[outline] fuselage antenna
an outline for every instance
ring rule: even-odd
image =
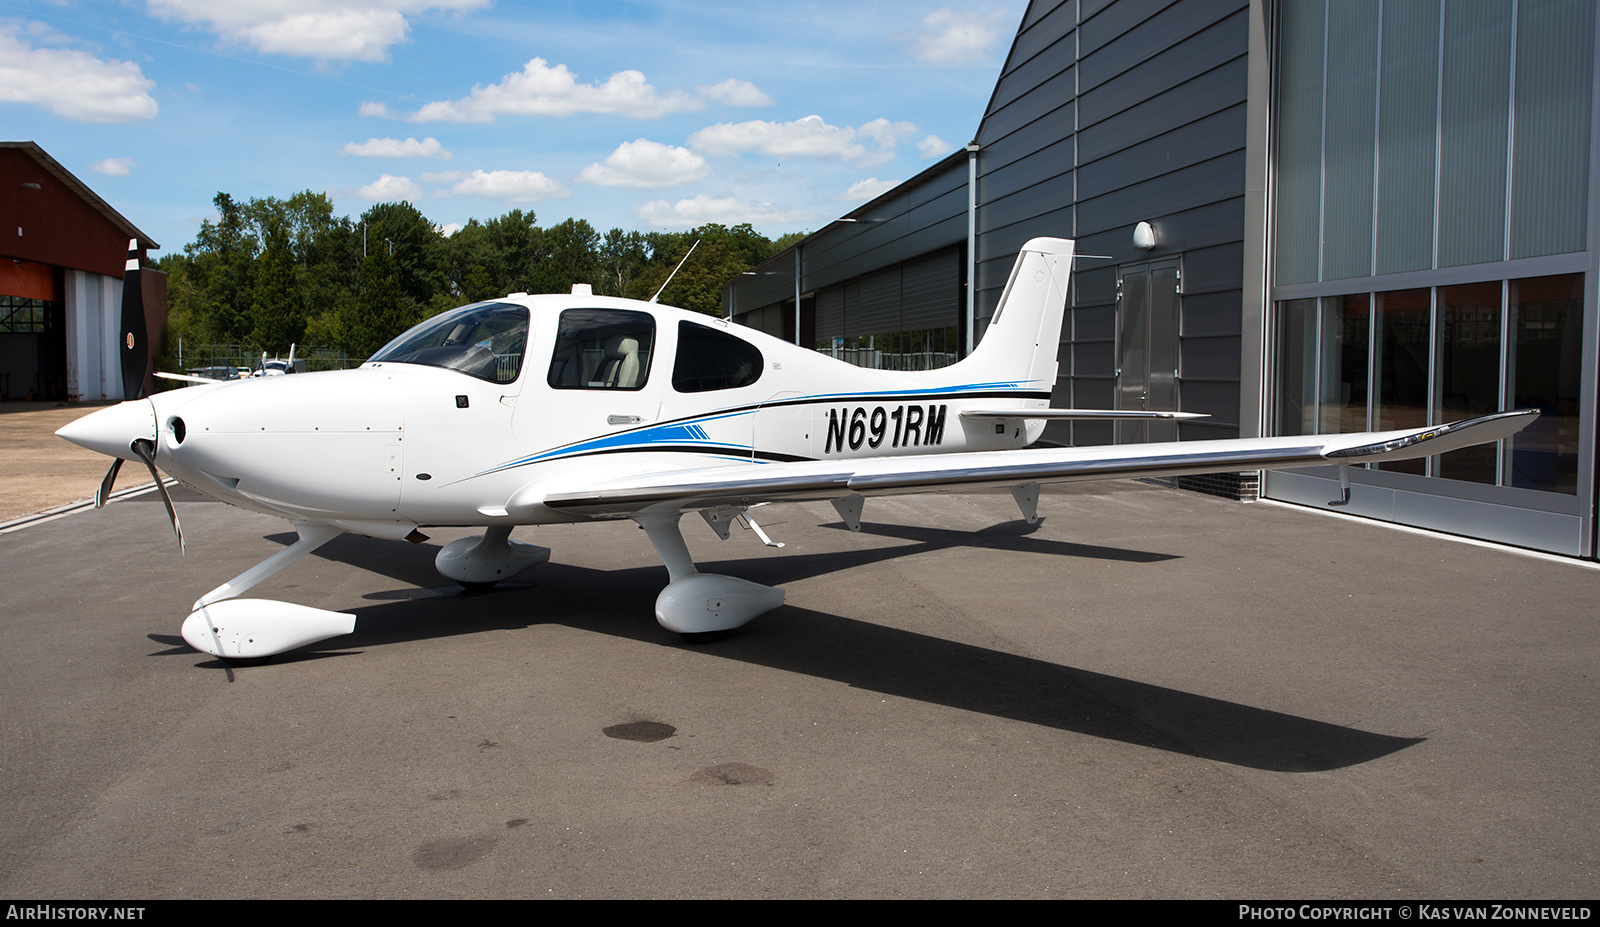
[[[651,298],[649,302],[653,304],[657,302],[659,297],[671,280],[693,252],[700,242],[698,239],[691,247],[661,286]]]

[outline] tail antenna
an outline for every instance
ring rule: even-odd
[[[700,242],[698,239],[691,247],[661,286],[651,298],[649,303],[656,303],[662,293],[678,271],[688,259]]]

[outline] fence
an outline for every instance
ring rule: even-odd
[[[221,379],[229,379],[241,372],[247,373],[261,367],[263,351],[252,346],[228,344],[211,344],[179,348],[179,363],[185,372]],[[345,352],[332,349],[315,347],[305,348],[296,346],[295,351],[295,372],[347,369],[359,366],[366,358],[351,359]],[[287,358],[286,354],[275,357]]]

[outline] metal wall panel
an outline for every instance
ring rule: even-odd
[[[1055,165],[1072,163],[1075,150],[1074,128],[1075,124],[1074,105],[1069,103],[1047,113],[1019,128],[1007,138],[1005,143],[983,152],[984,177],[989,177],[1009,169],[1010,165],[1041,157],[1049,157]]]
[[[1246,107],[1242,103],[1212,115],[1204,117],[1164,135],[1123,150],[1111,157],[1080,166],[1077,172],[1079,198],[1085,200],[1137,182],[1141,179],[1155,177],[1194,165],[1238,149],[1228,146],[1224,140],[1242,138],[1245,128]]]
[[[1043,112],[1055,109],[1074,98],[1075,76],[1070,67],[1049,77],[1043,82],[1001,109],[985,114],[982,138],[988,140],[997,140],[1004,137],[1037,118]]]
[[[1243,58],[1239,58],[1093,123],[1085,119],[1081,121],[1079,159],[1085,164],[1186,124],[1199,117],[1243,102],[1247,63]],[[1242,137],[1237,146],[1244,147]]]
[[[1046,81],[1071,67],[1073,60],[1073,38],[1069,31],[1061,33],[1059,37],[1037,55],[1024,61],[1001,78],[990,101],[989,109],[996,112],[1014,102],[1023,95],[1037,88]]]
[[[1175,47],[1172,53],[1118,73],[1113,78],[1081,90],[1079,99],[1084,111],[1085,126],[1133,106],[1190,79],[1197,77],[1246,53],[1246,39],[1242,28],[1248,11],[1240,11],[1202,30]]]
[[[1107,13],[1084,21],[1082,29],[1083,89],[1087,90],[1120,73],[1143,62],[1167,57],[1180,44],[1200,32],[1207,26],[1245,9],[1243,5],[1220,3],[1215,0],[1181,0],[1170,4],[1165,0],[1145,0],[1137,3],[1119,3],[1108,9]],[[1116,16],[1128,17],[1140,15],[1141,20],[1113,36],[1112,31],[1128,24],[1124,22],[1111,23]],[[1165,66],[1172,69],[1175,61],[1166,61]]]
[[[1107,195],[1081,201],[1077,212],[1080,230],[1091,231],[1132,225],[1138,221],[1168,215],[1177,211],[1237,197],[1243,188],[1245,164],[1242,148],[1180,171],[1154,177]]]
[[[954,251],[906,264],[903,269],[901,305],[901,325],[903,330],[910,331],[956,326],[962,303],[960,287],[960,251]]]
[[[1076,18],[1078,4],[1069,1],[1052,6],[1048,3],[1031,3],[1029,12],[1024,16],[1024,23],[1013,43],[1002,79],[1015,67],[1019,66],[1055,43],[1060,36],[1068,34],[1072,29]],[[1052,7],[1042,13],[1039,7]]]
[[[1189,289],[1189,281],[1186,280],[1182,306],[1182,329],[1186,337],[1197,336],[1227,336],[1236,340],[1241,332],[1241,318],[1239,312],[1239,294],[1236,289],[1209,293],[1195,293]]]

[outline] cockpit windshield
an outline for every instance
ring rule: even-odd
[[[399,336],[369,358],[369,362],[421,364],[455,370],[493,383],[510,383],[516,379],[522,366],[529,328],[529,311],[522,306],[499,302],[486,302],[458,308],[428,319]]]

